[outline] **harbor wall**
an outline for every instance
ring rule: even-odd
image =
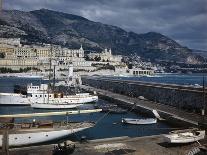
[[[204,106],[203,92],[202,88],[197,88],[178,85],[162,84],[136,81],[116,80],[105,78],[96,78],[84,77],[83,76],[82,81],[84,85],[88,85],[97,88],[112,91],[112,92],[129,96],[137,98],[140,96],[142,96],[148,100],[159,103],[172,106],[181,109],[191,112],[201,113],[201,110]]]

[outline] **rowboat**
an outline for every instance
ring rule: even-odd
[[[205,130],[189,129],[187,130],[181,130],[170,132],[169,134],[165,134],[164,137],[165,141],[169,143],[189,143],[197,141],[205,138]]]
[[[152,124],[157,123],[157,119],[153,118],[141,119],[125,118],[122,118],[122,123],[131,124],[137,125],[141,125]]]

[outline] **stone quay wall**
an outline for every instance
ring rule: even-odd
[[[148,100],[156,102],[162,104],[170,105],[171,106],[191,112],[201,113],[201,109],[203,109],[204,105],[204,97],[203,89],[201,88],[196,88],[188,86],[177,85],[171,84],[165,84],[153,83],[136,81],[116,80],[105,78],[98,78],[82,77],[82,81],[84,85],[88,85],[97,88],[112,91],[112,92],[130,96],[138,98],[138,97],[142,96]]]

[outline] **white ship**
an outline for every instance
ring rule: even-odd
[[[0,105],[26,105],[24,106],[28,105],[29,106],[30,104],[26,95],[19,94],[13,93],[0,93]]]
[[[81,105],[88,103],[95,102],[98,100],[98,96],[94,95],[90,95],[89,93],[81,93],[73,95],[63,95],[63,93],[52,93],[50,92],[47,84],[42,84],[39,86],[35,86],[31,84],[27,86],[27,95],[18,94],[12,93],[0,93],[0,105],[30,105],[34,108],[54,109],[66,109],[75,108]]]
[[[42,84],[39,86],[33,86],[32,84],[27,86],[27,90],[29,102],[31,103],[31,107],[35,108],[48,109],[66,109],[75,108],[87,103],[95,102],[98,100],[98,96],[92,95],[91,95],[88,93],[83,93],[72,95],[65,95],[62,93],[53,93],[49,92],[48,85],[46,84]]]

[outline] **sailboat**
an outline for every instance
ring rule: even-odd
[[[51,122],[53,121],[38,122],[34,119],[33,122],[20,123],[16,123],[14,122],[14,118],[25,118],[32,117],[47,116],[64,115],[68,116],[70,114],[91,113],[95,112],[99,112],[102,110],[100,109],[96,109],[94,110],[90,110],[70,111],[60,112],[38,113],[23,114],[7,115],[0,115],[0,147],[4,147],[6,145],[14,147],[41,143],[59,139],[63,138],[71,134],[90,128],[94,126],[96,124],[93,122],[68,122],[68,120],[63,122]],[[7,120],[6,124],[5,120]]]

